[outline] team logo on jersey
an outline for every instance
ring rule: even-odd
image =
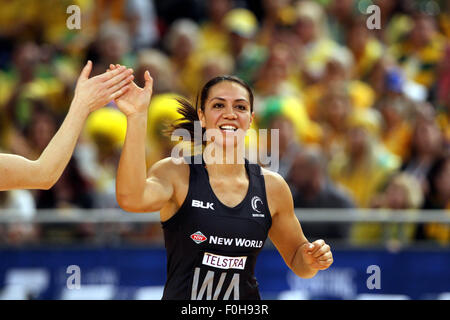
[[[223,269],[237,269],[244,270],[246,264],[247,256],[233,257],[218,255],[206,252],[205,253],[201,264],[213,267]]]
[[[192,203],[192,207],[196,207],[199,208],[215,210],[213,206],[214,204],[215,203],[206,202],[206,204],[203,203],[205,202],[198,200],[194,200],[193,198]]]
[[[253,210],[257,212],[252,214],[253,217],[264,217],[264,214],[261,214],[261,210],[263,205],[263,203],[260,197],[258,196],[254,196],[251,200],[251,205]]]
[[[199,231],[198,231],[194,233],[189,237],[196,243],[199,244],[207,240],[207,237],[204,235]]]

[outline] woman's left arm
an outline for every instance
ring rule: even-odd
[[[63,123],[37,160],[30,160],[18,155],[0,154],[0,191],[12,189],[48,189],[52,187],[63,173],[71,157],[78,139],[89,113],[102,107],[112,100],[124,94],[129,88],[129,84],[133,79],[131,70],[124,68],[89,78],[92,68],[92,62],[88,61],[78,79],[73,100]]]
[[[292,196],[289,188],[287,184],[281,176],[275,173],[264,170],[267,174],[265,175],[267,195],[269,206],[272,213],[272,225],[269,231],[269,237],[283,258],[288,267],[298,276],[304,278],[311,278],[315,276],[318,271],[327,269],[333,262],[333,257],[329,245],[326,244],[324,240],[320,239],[310,243],[304,235],[299,221],[295,215]]]

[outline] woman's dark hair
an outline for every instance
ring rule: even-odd
[[[194,142],[194,125],[195,121],[200,121],[197,112],[199,107],[203,112],[205,109],[205,104],[209,94],[210,89],[217,84],[221,82],[228,81],[237,83],[247,90],[249,96],[250,108],[251,113],[253,110],[253,105],[254,97],[250,86],[238,77],[229,75],[225,75],[219,76],[213,78],[206,83],[201,90],[196,100],[195,107],[188,100],[181,98],[176,99],[180,106],[177,110],[182,117],[169,125],[169,129],[164,132],[170,136],[176,129],[185,129],[190,133],[192,142]],[[205,129],[202,127],[202,136],[203,136]]]

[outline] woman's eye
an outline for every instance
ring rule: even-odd
[[[237,105],[236,107],[240,110],[245,111],[246,110],[246,106],[242,105]]]
[[[223,106],[223,104],[221,103],[216,103],[216,105],[215,103],[213,107],[216,108],[222,108]]]

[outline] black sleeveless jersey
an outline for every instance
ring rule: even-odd
[[[245,166],[249,179],[249,184],[247,194],[241,203],[234,207],[229,207],[220,202],[210,186],[208,174],[203,159],[196,158],[202,164],[195,164],[192,156],[189,163],[190,168],[189,189],[185,200],[178,212],[168,220],[162,223],[167,253],[167,278],[162,299],[221,300],[260,300],[260,295],[257,281],[253,274],[257,257],[265,242],[272,221],[267,202],[264,180],[260,166],[256,164],[251,164],[245,159]]]

